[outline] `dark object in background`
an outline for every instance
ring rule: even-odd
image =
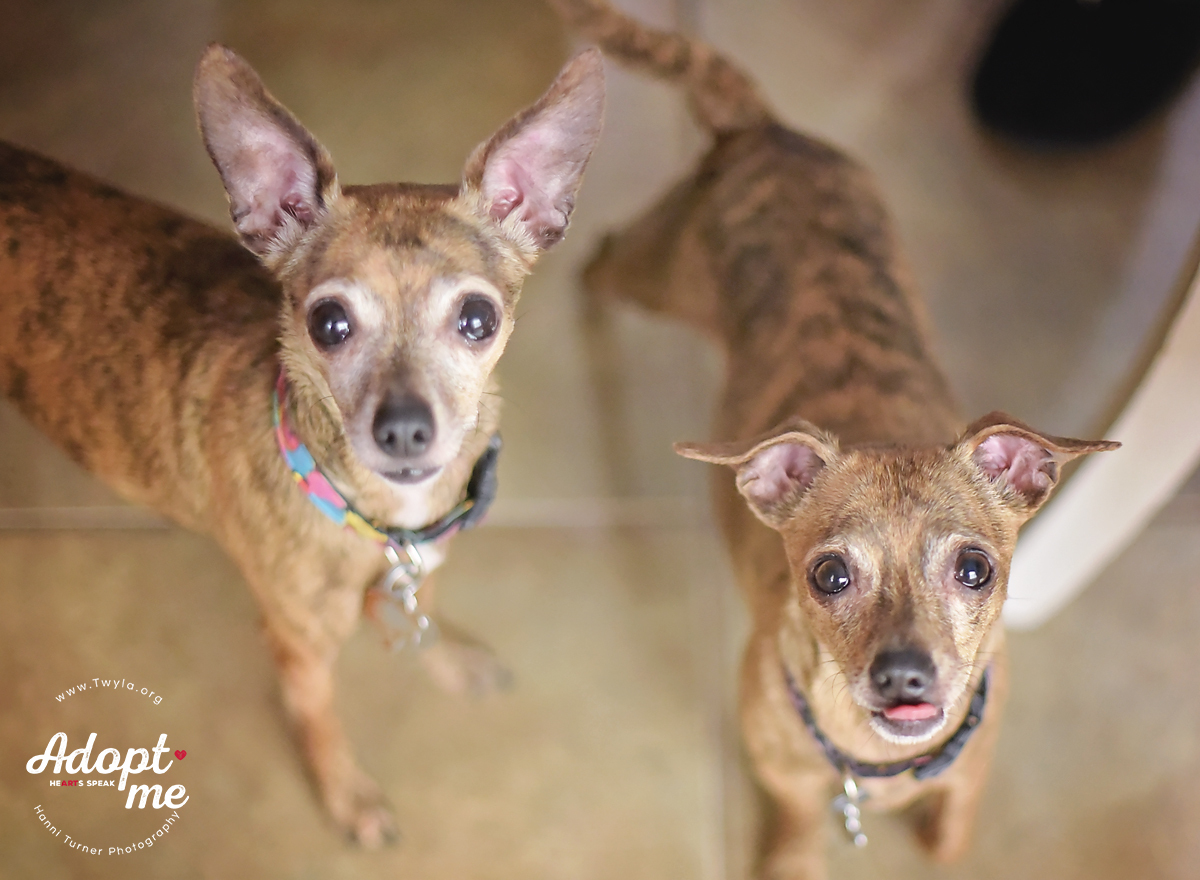
[[[987,127],[1017,139],[1052,146],[1086,146],[1109,139],[1135,126],[1160,108],[1182,88],[1200,57],[1200,0],[1017,0],[996,28],[976,71],[971,95],[974,112]]]

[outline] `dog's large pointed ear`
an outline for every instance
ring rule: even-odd
[[[958,446],[996,487],[1004,501],[1019,514],[1029,517],[1048,499],[1059,479],[1062,465],[1075,458],[1090,453],[1114,450],[1122,444],[1109,441],[1087,441],[1046,435],[1001,412],[992,412],[968,427]]]
[[[737,488],[758,518],[773,528],[781,528],[822,470],[839,455],[837,440],[804,421],[794,420],[751,440],[728,443],[678,443],[673,447],[677,453],[687,458],[729,466],[735,469]]]
[[[463,191],[479,194],[490,217],[516,233],[517,239],[542,251],[564,236],[583,175],[601,131],[605,93],[603,60],[600,51],[590,48],[569,61],[546,93],[532,106],[518,114],[475,150],[464,168]]]
[[[285,252],[322,217],[339,190],[330,155],[278,101],[272,97],[249,64],[226,47],[214,43],[207,48],[198,65],[194,81],[194,103],[203,139],[228,194],[231,217],[244,246],[268,261]]]

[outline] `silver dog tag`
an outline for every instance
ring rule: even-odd
[[[438,634],[436,623],[419,609],[417,595],[424,578],[424,564],[417,548],[411,544],[403,544],[401,548],[403,556],[390,546],[385,548],[385,554],[391,565],[377,586],[368,590],[365,600],[365,612],[380,628],[386,645],[394,651],[427,647],[435,641]]]
[[[844,792],[835,797],[832,803],[834,811],[840,814],[843,819],[846,832],[850,840],[858,849],[867,846],[868,840],[862,829],[861,818],[862,814],[860,805],[864,796],[859,790],[853,778],[848,774],[844,780]]]

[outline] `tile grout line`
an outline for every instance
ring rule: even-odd
[[[489,527],[516,529],[594,529],[632,527],[653,528],[684,528],[705,525],[708,521],[706,507],[686,496],[628,496],[630,497],[532,498],[497,501],[486,522]],[[169,521],[144,508],[122,505],[23,507],[0,507],[0,531],[123,530],[160,530],[174,527]]]

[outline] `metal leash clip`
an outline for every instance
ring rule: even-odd
[[[399,545],[400,552],[391,544],[385,546],[384,552],[390,566],[378,585],[368,591],[365,602],[366,612],[381,628],[385,644],[394,651],[427,647],[437,640],[438,632],[435,622],[419,609],[417,595],[425,576],[424,562],[416,546],[408,541]]]
[[[866,794],[860,791],[852,775],[847,774],[844,778],[843,794],[836,796],[832,803],[833,809],[843,817],[845,829],[849,838],[856,848],[861,848],[867,846],[868,840],[862,829],[861,817],[862,813],[860,805]]]

